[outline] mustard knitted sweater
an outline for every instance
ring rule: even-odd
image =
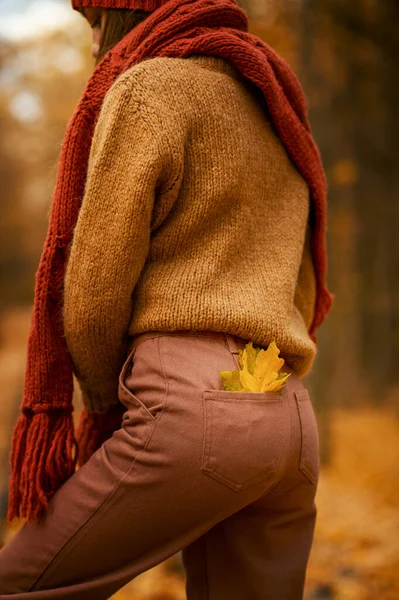
[[[103,411],[118,401],[118,380],[131,335],[152,330],[172,331],[176,329],[226,331],[265,347],[274,339],[283,357],[301,378],[311,369],[317,348],[307,333],[313,317],[316,287],[309,241],[309,189],[288,156],[269,119],[262,92],[227,61],[215,56],[193,55],[187,58],[153,58],[140,62],[118,78],[106,95],[92,142],[85,192],[69,251],[64,284],[63,316],[65,337],[85,404],[90,410]]]

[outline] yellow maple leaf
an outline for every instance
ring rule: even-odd
[[[279,350],[273,340],[266,350],[253,348],[252,342],[249,342],[244,349],[239,351],[238,359],[241,370],[227,371],[219,372],[221,377],[224,389],[231,391],[268,392],[277,392],[281,389],[290,375],[286,373],[278,373],[285,362],[283,358],[279,357]]]

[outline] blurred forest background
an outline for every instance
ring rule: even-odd
[[[399,598],[399,516],[397,498],[399,491],[399,244],[399,170],[398,166],[399,108],[399,1],[391,0],[239,0],[250,19],[250,30],[278,50],[298,73],[306,91],[314,134],[321,150],[329,182],[329,286],[336,296],[333,311],[319,333],[319,353],[308,381],[318,418],[323,465],[317,496],[318,519],[306,584],[306,600],[393,600]],[[21,402],[27,338],[34,291],[34,279],[46,233],[58,156],[65,128],[94,64],[90,56],[91,32],[85,21],[61,0],[0,0],[0,391],[0,512],[5,516],[10,436]],[[184,600],[184,575],[178,555],[139,577],[114,597],[120,600]],[[14,533],[3,525],[4,540]]]

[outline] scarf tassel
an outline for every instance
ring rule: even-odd
[[[11,475],[9,483],[9,497],[7,518],[9,522],[16,518],[25,518],[29,520],[39,518],[48,508],[49,500],[68,478],[74,473],[77,457],[73,419],[70,412],[59,415],[54,413],[25,411],[19,418],[14,429],[12,443],[11,460]]]

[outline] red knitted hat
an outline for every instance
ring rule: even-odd
[[[72,0],[72,5],[74,9],[89,7],[120,9],[140,9],[148,12],[152,12],[163,5],[170,0]]]

